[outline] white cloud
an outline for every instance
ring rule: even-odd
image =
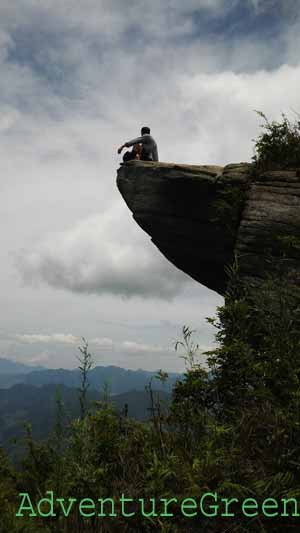
[[[134,354],[143,354],[150,353],[167,354],[171,352],[174,353],[174,351],[164,347],[155,345],[150,345],[133,341],[123,341],[121,344],[120,348],[125,350],[127,352]]]
[[[17,334],[15,339],[19,342],[32,344],[39,343],[59,343],[75,345],[82,340],[80,338],[75,336],[71,334],[62,334],[56,333],[51,335],[39,334]]]
[[[98,349],[99,348],[107,350],[107,349],[112,350],[114,349],[114,343],[112,339],[110,338],[105,337],[101,338],[96,337],[96,338],[91,339],[90,344],[92,345],[96,345]]]
[[[90,218],[78,224],[75,228],[49,238],[47,243],[42,244],[33,251],[20,255],[17,259],[17,263],[23,274],[25,280],[33,282],[39,280],[57,288],[65,288],[73,291],[102,294],[107,293],[128,297],[137,295],[143,297],[170,298],[178,294],[185,284],[189,283],[189,278],[174,268],[156,251],[148,238],[136,231],[127,211],[123,213],[119,208]]]

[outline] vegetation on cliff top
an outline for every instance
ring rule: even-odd
[[[258,114],[264,121],[261,127],[264,131],[254,142],[255,150],[253,161],[257,170],[262,171],[283,169],[300,168],[300,122],[299,115],[297,120],[291,122],[283,112],[280,121],[269,121],[265,114],[260,111],[257,111]]]

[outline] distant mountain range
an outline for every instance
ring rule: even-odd
[[[175,383],[182,375],[170,372],[166,385],[155,379],[156,372],[151,372],[143,370],[128,370],[115,366],[98,366],[90,370],[89,375],[90,388],[101,391],[107,386],[111,394],[121,394],[133,390],[140,391],[144,391],[147,384],[152,380],[154,388],[158,390],[171,391]],[[80,383],[80,373],[78,369],[71,370],[65,369],[52,369],[38,368],[20,364],[2,358],[0,361],[0,388],[7,389],[15,385],[23,383],[24,384],[37,386],[61,384],[70,387],[78,387]]]
[[[56,414],[56,405],[55,398],[58,387],[63,401],[67,422],[77,417],[80,413],[78,391],[80,384],[80,373],[78,369],[71,370],[65,369],[49,369],[21,364],[4,358],[0,358],[0,445],[6,449],[17,463],[25,449],[21,441],[25,434],[24,425],[28,421],[31,425],[34,438],[42,439],[48,436],[53,427]],[[169,402],[174,384],[183,375],[173,373],[169,374],[169,378],[165,384],[155,378],[157,372],[151,372],[143,370],[128,370],[115,366],[97,366],[89,371],[88,378],[90,386],[88,390],[88,401],[90,405],[103,397],[104,389],[108,392],[117,410],[121,413],[126,403],[128,407],[128,416],[141,420],[147,419],[149,415],[150,400],[149,395],[145,388],[151,380],[154,394],[160,396],[165,404]],[[16,437],[17,444],[12,443]]]
[[[24,450],[25,423],[29,422],[32,427],[32,434],[35,439],[45,439],[53,429],[57,410],[56,401],[57,388],[59,389],[64,408],[66,426],[73,419],[80,415],[80,407],[77,389],[64,386],[46,385],[39,387],[23,384],[19,384],[7,389],[0,389],[0,446],[4,447],[15,461],[19,460]],[[150,397],[146,391],[137,391],[133,390],[128,392],[111,397],[111,401],[119,412],[123,411],[126,403],[128,408],[128,416],[142,421],[149,417]],[[102,399],[103,395],[95,390],[89,390],[87,397],[88,404],[92,407],[93,403]],[[160,397],[163,405],[167,405],[170,400],[170,393],[155,390],[154,395]]]

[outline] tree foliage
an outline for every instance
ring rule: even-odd
[[[263,133],[254,141],[255,145],[255,153],[253,160],[256,166],[260,171],[284,169],[289,168],[300,168],[300,122],[299,117],[292,123],[283,112],[280,120],[270,122],[264,113],[260,111],[256,111],[264,121],[261,126]]]

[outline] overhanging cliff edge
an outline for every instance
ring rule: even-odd
[[[155,162],[131,161],[118,168],[117,183],[120,192],[139,226],[150,235],[153,242],[169,261],[197,281],[220,294],[224,294],[228,281],[225,267],[232,264],[236,254],[239,258],[240,272],[247,280],[256,279],[264,275],[269,254],[277,253],[278,239],[300,234],[300,185],[299,172],[295,170],[266,172],[259,176],[254,177],[252,164],[246,163],[231,164],[226,166],[189,165]],[[300,254],[292,249],[289,257],[288,276],[292,282],[300,286]]]

